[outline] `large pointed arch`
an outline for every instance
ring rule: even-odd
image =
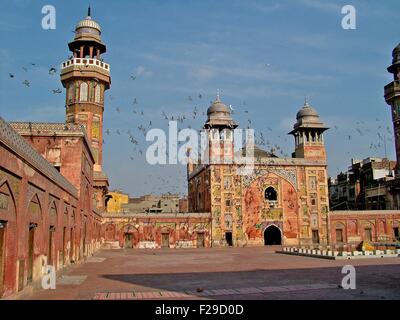
[[[4,208],[0,212],[0,218],[1,218],[3,212],[3,215],[7,215],[7,220],[10,220],[15,221],[16,219],[17,209],[16,200],[14,196],[14,194],[10,185],[7,179],[2,179],[0,182],[0,194],[3,194],[3,206],[5,207],[7,204],[7,208]]]
[[[37,193],[34,193],[34,194],[31,198],[28,204],[28,219],[30,223],[34,223],[38,225],[39,225],[42,220],[42,205],[39,197]]]
[[[15,247],[15,237],[17,228],[16,223],[16,207],[17,209],[15,198],[11,187],[9,183],[5,178],[0,181],[0,199],[1,203],[0,214],[0,298],[4,295],[12,292],[15,290],[16,282],[15,283],[16,275],[16,260],[17,262],[16,250],[11,250],[9,249]]]
[[[53,198],[50,202],[48,214],[49,214],[49,225],[52,227],[56,227],[57,223],[58,212],[57,205],[56,201]]]

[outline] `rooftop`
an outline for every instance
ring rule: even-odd
[[[75,187],[63,176],[44,158],[28,143],[25,140],[10,124],[0,117],[0,142],[4,144],[25,160],[29,164],[55,183],[75,197],[77,197],[77,191]]]

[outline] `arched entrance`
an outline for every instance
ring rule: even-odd
[[[109,224],[106,226],[105,235],[105,240],[108,241],[114,241],[115,239],[115,225],[111,224]]]
[[[36,270],[34,270],[35,266],[35,261],[37,257],[35,251],[37,250],[38,242],[38,228],[40,228],[40,224],[42,219],[42,210],[41,204],[39,198],[37,194],[35,194],[30,201],[28,208],[29,221],[28,228],[28,234],[27,263],[28,267],[27,274],[27,282],[30,283],[36,280],[34,276]],[[20,288],[22,288],[24,282],[22,278],[23,274],[21,272],[19,281],[20,285]]]
[[[127,248],[133,248],[133,234],[131,233],[124,233],[124,247]]]
[[[136,244],[135,238],[137,231],[135,227],[131,225],[127,225],[122,229],[123,235],[124,248],[134,248]]]
[[[226,232],[225,235],[226,241],[229,247],[232,247],[233,245],[233,239],[232,232]]]
[[[14,195],[7,181],[0,182],[0,299],[4,295],[14,290],[16,274],[16,250],[9,250],[15,246],[16,222],[16,209]]]
[[[280,245],[282,244],[282,240],[281,231],[279,228],[274,225],[271,225],[267,227],[264,232],[264,244],[267,245]]]

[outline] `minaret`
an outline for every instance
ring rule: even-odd
[[[103,139],[102,135],[104,103],[104,93],[109,88],[111,83],[110,72],[110,66],[102,60],[101,55],[106,52],[106,47],[101,40],[101,29],[99,24],[92,19],[89,6],[87,17],[78,23],[75,29],[75,36],[73,41],[68,44],[69,48],[72,53],[72,57],[62,64],[61,73],[61,80],[63,85],[66,89],[66,122],[84,125],[89,139],[95,160],[94,170],[95,190],[98,209],[104,207],[104,196],[107,191],[108,181],[107,177],[102,172],[102,145]]]
[[[231,115],[231,108],[227,106],[221,101],[219,91],[218,89],[216,98],[207,111],[207,120],[203,127],[203,129],[209,130],[209,155],[211,163],[213,159],[224,159],[224,155],[230,154],[229,155],[233,162],[234,152],[233,130],[239,126],[233,119]]]
[[[397,163],[396,176],[399,176],[400,162],[400,44],[393,50],[392,55],[393,59],[392,61],[392,65],[387,69],[389,73],[393,74],[393,81],[389,84],[385,86],[384,91],[385,99],[387,104],[391,106],[392,115],[392,119],[394,131],[396,154]]]
[[[295,137],[295,151],[293,154],[293,158],[302,158],[316,160],[326,160],[326,153],[323,133],[328,129],[320,119],[318,113],[308,103],[306,98],[304,105],[297,114],[297,121],[294,126],[294,130],[289,133]]]

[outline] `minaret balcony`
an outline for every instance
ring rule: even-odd
[[[61,71],[62,70],[72,67],[76,67],[75,66],[80,69],[83,67],[88,68],[92,67],[99,68],[105,71],[110,72],[110,65],[100,60],[93,58],[73,58],[62,63]]]
[[[396,80],[392,82],[385,86],[384,90],[385,98],[387,102],[391,100],[395,97],[400,97],[400,80]]]

